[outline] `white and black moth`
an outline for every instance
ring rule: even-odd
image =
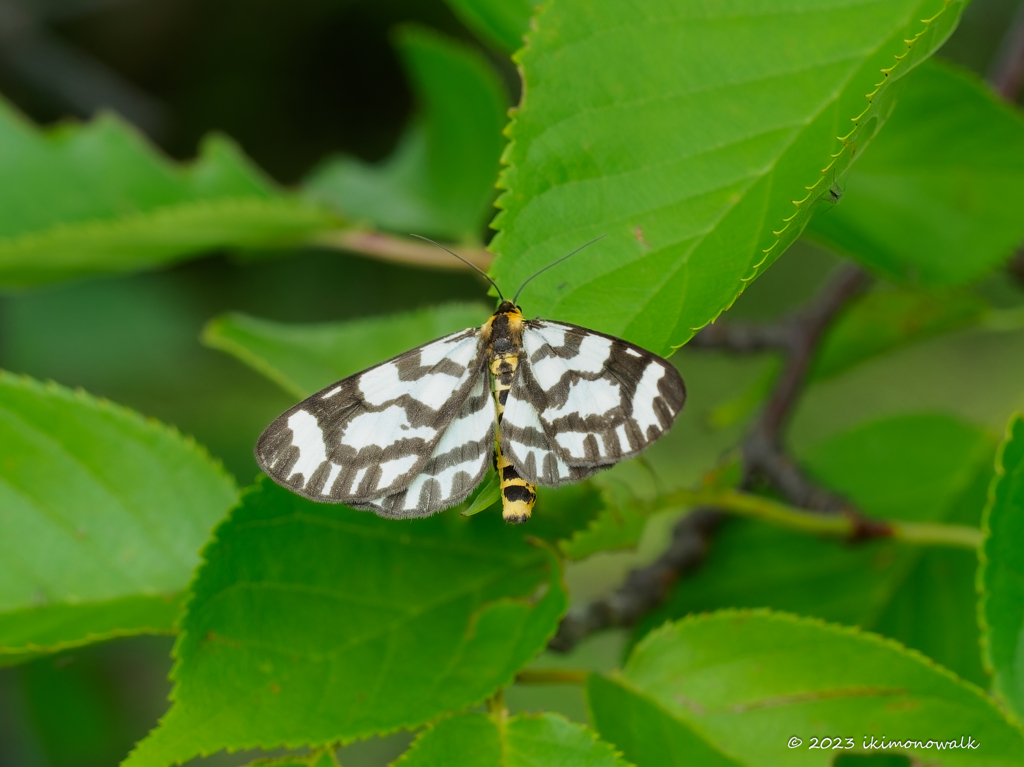
[[[259,439],[255,452],[259,465],[273,480],[312,501],[344,504],[395,519],[427,516],[462,502],[482,480],[492,462],[500,476],[504,519],[517,523],[528,520],[534,503],[536,485],[555,486],[578,481],[640,452],[670,428],[687,397],[682,377],[668,361],[628,342],[570,324],[541,320],[526,320],[515,302],[505,300],[483,325],[440,338],[345,379],[300,402],[272,422]]]

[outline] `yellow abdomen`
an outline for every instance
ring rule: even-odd
[[[516,469],[502,453],[500,448],[501,432],[501,422],[508,394],[518,363],[518,354],[510,353],[494,357],[491,362],[492,386],[496,405],[497,421],[495,452],[495,468],[499,475],[503,508],[503,517],[506,522],[517,524],[525,522],[530,517],[536,498],[536,487],[520,477]]]

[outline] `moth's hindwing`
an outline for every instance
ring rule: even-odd
[[[572,482],[619,461],[635,456],[669,429],[685,403],[686,391],[680,374],[668,361],[626,341],[568,324],[537,320],[527,322],[523,334],[523,358],[508,398],[502,423],[501,446],[529,483],[555,485]]]
[[[476,374],[476,381],[464,403],[458,416],[447,427],[433,449],[428,460],[404,490],[366,503],[351,503],[354,507],[374,511],[381,516],[391,518],[409,518],[429,515],[463,502],[482,480],[488,468],[494,448],[494,406],[490,395],[489,378],[484,370]]]
[[[463,500],[484,475],[493,437],[493,406],[489,407],[485,352],[477,329],[469,329],[434,341],[332,385],[291,408],[270,424],[257,443],[256,456],[261,468],[277,482],[314,501],[344,503],[392,517],[424,516]]]

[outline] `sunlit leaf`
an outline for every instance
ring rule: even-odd
[[[600,741],[592,731],[554,714],[508,716],[504,713],[491,716],[481,713],[465,713],[441,721],[423,732],[404,756],[394,763],[395,767],[550,767],[629,767],[609,744]]]
[[[503,685],[544,647],[566,605],[557,558],[545,547],[531,542],[529,526],[508,527],[497,514],[483,514],[467,519],[450,512],[419,520],[394,521],[343,507],[311,503],[265,480],[249,491],[205,551],[177,645],[172,709],[129,758],[126,765],[166,765],[216,750],[303,743],[327,744],[419,725],[447,711],[478,703]]]
[[[1024,217],[1020,216],[1019,193],[1024,181],[1024,120],[1018,110],[1000,100],[980,78],[947,64],[930,62],[909,76],[892,118],[849,175],[842,201],[825,215],[816,215],[810,229],[811,235],[890,278],[904,282],[943,285],[963,283],[976,279],[1007,259],[1024,240]]]
[[[339,225],[341,220],[322,206],[306,203],[284,193],[265,177],[228,140],[214,136],[203,143],[198,160],[182,167],[171,163],[115,115],[104,115],[85,125],[67,124],[41,131],[0,100],[0,229],[0,287],[23,286],[90,274],[151,268],[219,247],[289,244]]]
[[[524,75],[524,95],[511,126],[496,227],[494,274],[500,283],[511,285],[600,234],[608,237],[529,286],[521,302],[527,312],[566,320],[618,335],[662,353],[683,342],[732,303],[745,284],[780,255],[804,228],[818,200],[879,128],[894,103],[893,83],[923,60],[953,31],[964,3],[922,0],[853,4],[840,0],[774,2],[768,14],[760,0],[701,5],[658,2],[639,5],[607,0],[564,0],[544,7],[517,58]]]
[[[1024,735],[983,692],[915,652],[872,634],[788,615],[757,611],[723,611],[670,623],[653,632],[634,650],[621,674],[591,675],[587,694],[596,730],[639,767],[673,765],[828,766],[846,747],[864,754],[866,742],[896,739],[921,743],[891,750],[912,755],[919,763],[951,766],[1012,765],[1024,751]],[[822,738],[841,738],[842,749],[820,748]]]
[[[201,449],[166,426],[89,395],[0,373],[0,529],[0,666],[39,654],[116,636],[169,631],[178,611],[181,591],[186,586],[212,528],[234,502],[238,492],[223,470]]]

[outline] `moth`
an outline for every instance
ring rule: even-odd
[[[681,375],[668,361],[624,340],[566,323],[525,318],[516,302],[525,282],[511,302],[497,288],[501,302],[492,316],[481,325],[434,340],[327,387],[281,414],[261,435],[254,451],[259,465],[275,482],[312,501],[344,504],[394,519],[424,517],[463,502],[483,479],[492,464],[498,473],[505,521],[522,524],[531,516],[538,484],[553,487],[578,481],[636,455],[669,430],[685,403],[686,391]]]

